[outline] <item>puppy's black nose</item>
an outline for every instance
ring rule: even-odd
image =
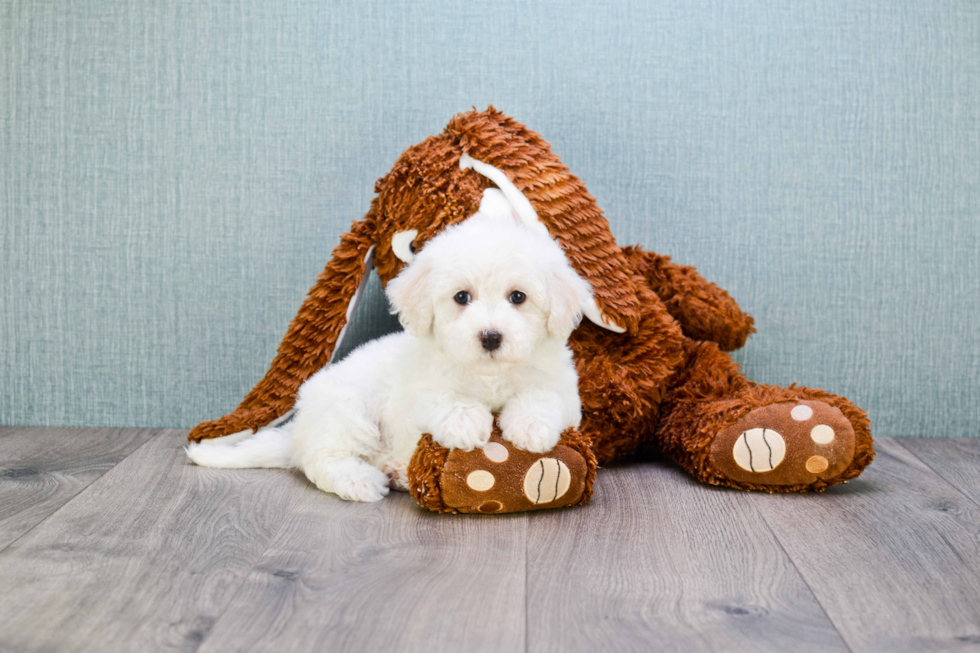
[[[501,344],[503,335],[499,331],[493,330],[485,330],[481,332],[479,337],[483,348],[488,351],[493,351],[499,348]]]

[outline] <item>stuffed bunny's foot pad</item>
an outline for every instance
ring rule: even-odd
[[[853,459],[855,450],[855,429],[839,409],[821,401],[803,400],[794,402],[780,402],[752,410],[719,434],[711,444],[710,459],[716,469],[733,481],[773,486],[810,484],[819,481],[829,481],[847,469]]]
[[[443,449],[426,438],[419,446],[441,449],[441,463],[428,484],[410,482],[413,493],[422,505],[431,509],[446,512],[496,514],[562,507],[585,503],[591,495],[595,464],[591,451],[566,437],[552,450],[542,454],[523,451],[501,438],[497,429],[484,448],[468,451]],[[428,496],[421,496],[426,484],[429,488]],[[418,470],[414,460],[409,475]]]

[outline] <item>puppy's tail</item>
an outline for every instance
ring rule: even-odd
[[[293,467],[290,454],[290,444],[292,437],[292,422],[282,426],[262,429],[246,439],[231,443],[220,442],[225,438],[203,441],[199,443],[192,443],[184,449],[193,462],[200,466],[219,468],[286,468]]]

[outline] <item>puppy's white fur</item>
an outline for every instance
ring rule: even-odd
[[[591,295],[591,287],[574,272],[559,246],[550,238],[508,219],[478,214],[432,239],[386,290],[390,301],[406,331],[366,343],[340,363],[327,366],[299,387],[295,420],[281,427],[265,429],[233,445],[211,440],[188,447],[188,455],[199,465],[215,467],[299,467],[318,488],[349,500],[380,501],[390,488],[407,489],[406,468],[422,433],[429,432],[442,446],[467,450],[483,446],[490,439],[494,413],[498,413],[503,437],[521,449],[542,453],[556,446],[562,430],[580,424],[581,414],[577,376],[567,341]],[[500,347],[490,352],[482,346],[481,333],[492,330],[501,333]],[[459,292],[469,293],[470,301],[462,306],[454,299]],[[514,290],[526,294],[522,304],[511,301]]]

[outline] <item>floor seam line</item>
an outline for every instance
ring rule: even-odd
[[[828,622],[833,628],[848,651],[854,653],[854,649],[848,641],[835,622],[830,616],[826,608],[813,588],[810,584],[792,556],[788,552],[778,535],[773,529],[769,523],[763,511],[753,504],[753,508],[765,525],[767,530],[770,534],[783,553],[792,565],[798,576],[804,584],[825,616]]]
[[[529,618],[528,614],[529,596],[529,551],[530,527],[532,518],[530,514],[525,513],[525,564],[524,587],[524,612],[525,628],[524,649],[525,653],[529,652]]]
[[[890,439],[906,452],[924,465],[934,474],[947,485],[952,488],[969,502],[980,508],[980,502],[967,494],[943,475],[928,462],[923,459],[912,450],[897,442],[895,437]]]
[[[37,528],[59,513],[80,496],[86,492],[94,485],[115,469],[115,468],[163,433],[172,429],[139,429],[142,430],[158,431],[153,436],[149,437],[142,443],[127,454],[99,476],[83,487],[81,488],[60,506],[24,532],[0,549],[0,556],[4,555],[9,548],[31,533]]]

